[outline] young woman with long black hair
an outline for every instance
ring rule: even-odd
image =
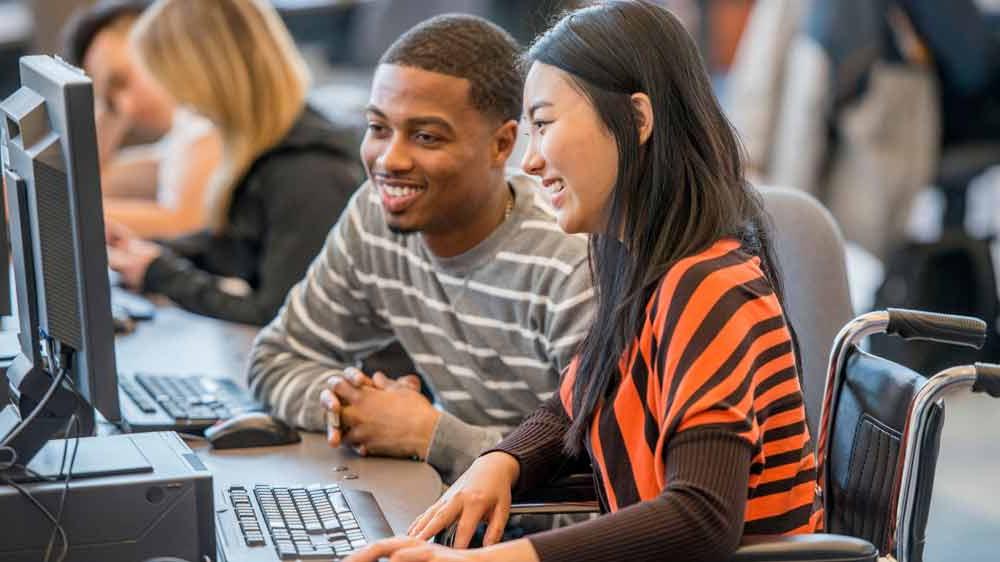
[[[485,454],[410,528],[410,537],[378,542],[357,555],[357,560],[549,560],[725,560],[746,536],[814,532],[820,517],[814,506],[815,459],[810,449],[796,359],[794,335],[783,314],[779,276],[771,246],[768,221],[757,194],[744,179],[738,143],[716,100],[693,41],[669,12],[645,1],[615,0],[570,13],[536,41],[529,52],[524,111],[531,124],[531,142],[522,165],[526,171],[542,178],[564,231],[590,233],[592,269],[598,293],[598,314],[557,394],[492,451]],[[591,462],[605,515],[597,519],[498,545],[514,491],[542,484],[568,462],[585,454]],[[466,546],[480,521],[488,522],[483,549],[459,551],[422,542],[457,521],[456,547]]]

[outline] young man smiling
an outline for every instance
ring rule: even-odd
[[[528,177],[505,175],[505,164],[515,144],[523,80],[517,68],[517,45],[507,33],[480,18],[447,14],[423,22],[398,39],[383,56],[376,70],[367,114],[369,126],[360,151],[370,179],[356,194],[305,278],[291,293],[282,312],[258,339],[253,352],[249,376],[251,388],[281,417],[298,426],[318,430],[328,427],[330,445],[348,444],[367,454],[425,458],[450,481],[553,392],[590,321],[592,297],[585,238],[564,235]],[[363,358],[393,342],[400,342],[432,389],[438,407],[422,397],[415,376],[392,381],[378,373],[371,377],[353,368]]]

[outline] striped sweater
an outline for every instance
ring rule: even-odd
[[[790,336],[777,298],[759,266],[759,259],[743,252],[736,241],[722,240],[698,255],[683,259],[670,268],[648,302],[643,328],[619,362],[621,379],[613,393],[596,410],[586,443],[602,505],[613,515],[531,538],[543,560],[662,559],[664,552],[683,560],[723,560],[744,536],[813,532],[820,517],[814,510],[815,459],[810,449],[801,390]],[[577,363],[572,362],[558,394],[497,447],[520,459],[523,487],[537,485],[562,463],[562,439],[572,419],[572,389]]]
[[[387,227],[377,192],[367,184],[358,190],[305,277],[290,293],[278,317],[259,335],[251,355],[249,382],[252,391],[286,421],[308,429],[323,430],[324,418],[318,398],[326,378],[397,341],[430,385],[443,414],[434,433],[428,459],[448,482],[459,475],[483,449],[490,447],[556,391],[560,373],[568,364],[591,319],[593,295],[587,262],[586,237],[563,234],[546,203],[537,195],[534,181],[523,175],[508,177],[516,197],[511,216],[480,244],[456,257],[438,258],[428,250],[419,234],[396,234]]]

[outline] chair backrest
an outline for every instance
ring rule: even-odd
[[[853,313],[847,276],[844,243],[840,230],[830,213],[813,197],[799,190],[773,187],[760,187],[764,204],[773,221],[775,249],[783,283],[786,313],[796,333],[802,362],[801,369],[806,411],[813,443],[817,441],[819,423],[828,363],[832,345],[839,330],[853,317]]]

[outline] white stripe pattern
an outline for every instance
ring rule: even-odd
[[[522,417],[521,413],[517,411],[495,408],[487,408],[485,411],[488,415],[494,418],[501,419],[509,419],[518,418]]]
[[[496,254],[496,259],[503,261],[554,268],[566,275],[571,274],[575,267],[557,259],[539,256],[527,255],[504,251],[501,251]]]
[[[395,327],[405,327],[418,329],[424,334],[439,336],[449,342],[456,351],[470,354],[480,358],[497,358],[508,366],[532,368],[546,370],[556,368],[551,363],[533,358],[522,356],[509,356],[501,355],[494,349],[473,346],[453,339],[439,327],[424,323],[414,318],[394,315],[389,314],[386,310],[382,309],[377,312],[385,318]]]
[[[301,306],[299,298],[292,298],[289,302],[298,319],[303,323],[312,335],[322,340],[332,347],[349,353],[379,349],[394,342],[396,338],[391,336],[358,341],[347,341],[329,331],[315,322],[312,318],[308,310]]]

